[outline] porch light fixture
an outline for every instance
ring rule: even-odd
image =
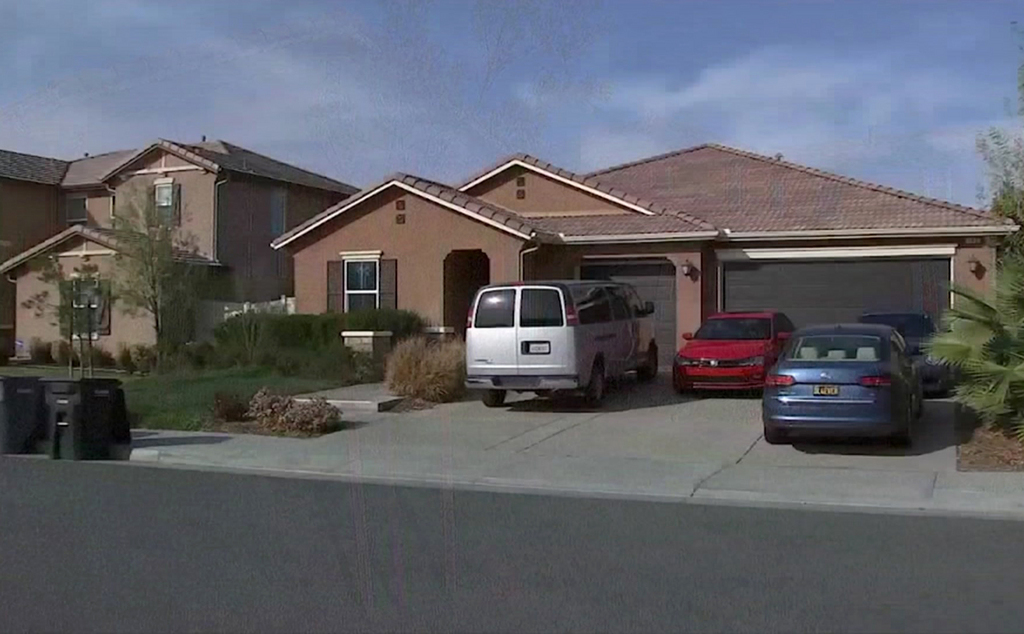
[[[688,260],[679,266],[681,274],[684,276],[691,279],[696,279],[699,272],[695,265]]]
[[[968,261],[968,267],[971,273],[979,277],[984,272],[985,268],[981,262],[975,256],[971,256]]]

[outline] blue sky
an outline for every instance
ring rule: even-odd
[[[385,2],[270,1],[0,0],[0,148],[67,158],[139,146],[157,137],[186,141],[221,138],[361,186],[399,170],[454,183],[510,152],[524,151],[580,172],[705,142],[724,143],[860,178],[974,205],[985,174],[975,150],[975,135],[991,126],[1021,129],[1014,115],[1016,69],[1022,58],[1010,21],[1024,21],[1024,8],[1017,2],[861,1],[854,2],[752,1],[455,2],[420,0]]]

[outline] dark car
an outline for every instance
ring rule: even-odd
[[[907,445],[911,442],[913,425],[917,416],[915,395],[919,388],[918,379],[901,336],[890,326],[865,324],[806,327],[794,333],[776,366],[766,379],[762,400],[764,433],[767,443],[776,444],[801,436],[832,437],[889,437],[899,444]]]
[[[678,353],[673,365],[673,385],[678,392],[699,389],[717,390],[756,389],[763,387],[766,372],[775,363],[787,337],[795,327],[784,313],[763,312],[721,313],[710,316],[695,333],[682,335],[686,341]]]
[[[896,329],[903,337],[906,342],[908,352],[917,367],[921,379],[923,392],[928,395],[942,395],[948,393],[953,384],[953,374],[949,367],[925,354],[922,347],[937,331],[931,318],[925,313],[900,312],[882,313],[865,313],[859,319],[859,323],[888,325]]]

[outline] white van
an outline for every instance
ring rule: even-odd
[[[652,302],[641,302],[633,286],[615,282],[571,281],[538,281],[484,286],[477,292],[469,311],[466,336],[467,388],[485,390],[483,401],[489,408],[503,405],[507,391],[533,392],[543,395],[556,391],[582,391],[591,405],[599,404],[604,395],[606,379],[635,370],[640,380],[651,380],[657,373],[658,355],[651,316],[654,310]]]

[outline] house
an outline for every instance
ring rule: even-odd
[[[14,328],[16,340],[26,343],[37,337],[49,342],[59,337],[51,319],[41,319],[24,303],[46,287],[29,265],[35,257],[56,251],[65,269],[87,260],[109,274],[117,246],[110,233],[118,197],[146,191],[180,228],[180,232],[194,241],[196,260],[217,269],[222,281],[215,299],[227,302],[261,302],[293,294],[292,267],[287,255],[268,246],[274,238],[355,192],[357,188],[220,140],[188,144],[160,139],[142,148],[107,153],[69,161],[0,152],[0,234],[10,243],[0,271],[12,284],[4,284],[6,325]],[[152,343],[153,334],[136,319],[123,314],[116,306],[110,313],[109,333],[101,336],[96,344],[112,351],[120,344]]]
[[[273,247],[293,254],[298,312],[342,311],[371,305],[415,309],[441,327],[461,332],[473,292],[484,283],[537,279],[607,279],[628,281],[656,306],[657,339],[662,360],[667,364],[685,332],[694,331],[708,314],[722,310],[771,309],[786,311],[797,324],[853,320],[864,310],[922,310],[937,316],[952,300],[949,289],[952,282],[983,290],[992,284],[998,240],[1018,227],[986,212],[716,144],[705,144],[580,176],[525,154],[508,157],[456,187],[397,173],[332,206],[274,240]]]

